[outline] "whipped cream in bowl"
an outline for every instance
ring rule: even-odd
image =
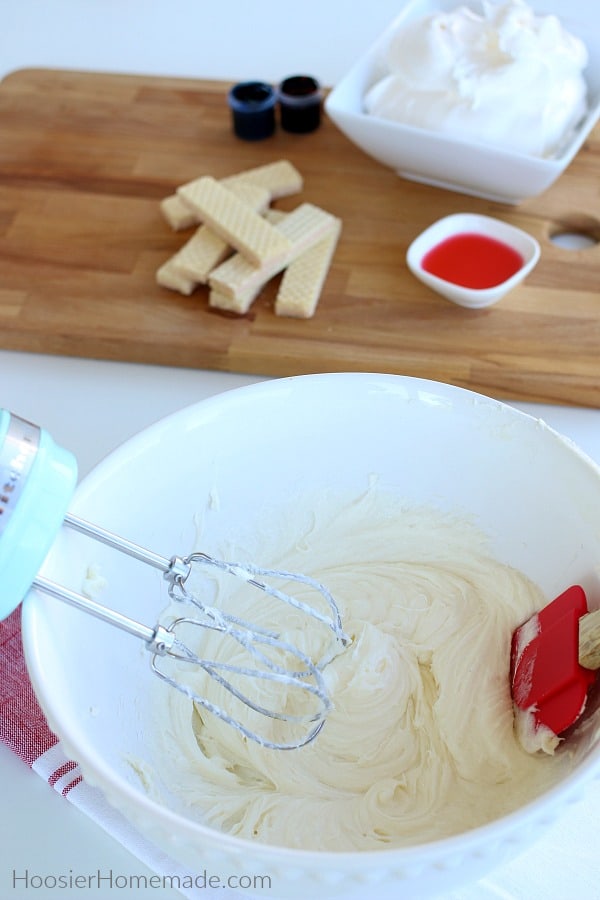
[[[588,0],[462,0],[409,0],[388,28],[338,82],[324,103],[328,116],[363,151],[404,178],[514,206],[547,190],[569,166],[600,118],[600,18],[591,16]]]
[[[411,21],[394,29],[384,55],[387,73],[368,90],[364,102],[366,111],[370,114],[466,139],[489,143],[497,147],[542,157],[554,156],[563,148],[587,113],[587,85],[583,74],[589,59],[585,43],[565,29],[556,15],[538,15],[522,0],[509,0],[498,5],[484,2],[482,14],[467,6],[460,6],[448,12],[440,11]]]

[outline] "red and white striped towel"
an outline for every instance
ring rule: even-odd
[[[179,876],[179,883],[183,884],[197,873],[188,872],[140,834],[122,815],[107,803],[101,791],[87,784],[77,763],[66,757],[55,734],[50,729],[33,690],[28,674],[22,648],[20,607],[0,624],[0,740],[59,793],[77,807],[117,840],[152,871],[160,875]],[[221,900],[232,900],[240,895],[226,887],[215,888],[202,887],[189,890],[185,889],[180,892],[192,900],[216,895]],[[250,898],[250,892],[243,890],[244,896]]]

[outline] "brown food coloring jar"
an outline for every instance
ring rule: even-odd
[[[280,110],[280,123],[282,128],[288,132],[305,133],[315,130],[320,124],[321,113],[322,91],[318,82],[313,77],[305,75],[297,75],[288,77],[281,82],[278,89],[278,95]]]

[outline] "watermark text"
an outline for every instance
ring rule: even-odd
[[[181,874],[120,874],[111,869],[82,873],[69,868],[68,872],[48,873],[33,872],[27,868],[22,870],[12,870],[12,889],[38,891],[42,892],[78,889],[84,891],[118,891],[148,889],[164,890],[169,889],[178,890],[228,888],[239,890],[270,890],[272,886],[271,876],[262,874],[233,874],[226,876],[218,874],[211,874],[205,869],[198,873]]]

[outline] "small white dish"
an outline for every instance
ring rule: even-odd
[[[517,227],[496,218],[470,213],[458,213],[437,220],[417,237],[408,248],[406,259],[410,271],[427,286],[459,305],[470,308],[482,308],[492,305],[521,282],[532,271],[540,256],[540,246],[532,236]],[[453,261],[449,268],[448,261],[449,256]]]

